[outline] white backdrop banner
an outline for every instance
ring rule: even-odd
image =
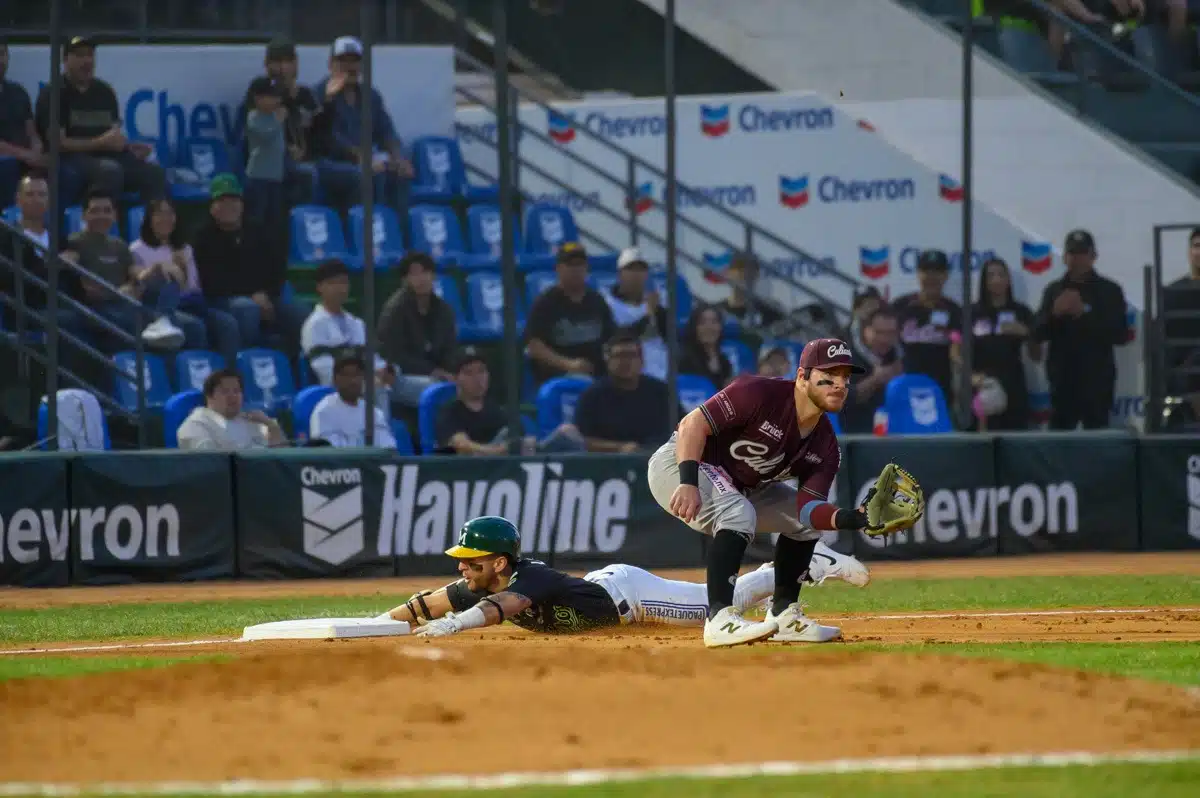
[[[239,108],[250,80],[263,73],[263,45],[166,46],[156,45],[114,45],[98,47],[96,75],[112,85],[118,96],[127,135],[160,139],[173,145],[182,137],[217,137],[233,143],[241,139]],[[407,142],[420,135],[451,135],[454,121],[454,78],[452,49],[444,47],[375,46],[373,68],[375,87],[380,91],[400,136]],[[35,101],[40,84],[50,80],[49,50],[46,46],[13,45],[7,78],[23,85]],[[328,47],[311,45],[297,47],[300,83],[307,85],[317,84],[327,73]]]
[[[851,275],[893,297],[916,289],[915,262],[922,248],[939,248],[949,253],[952,270],[947,293],[961,302],[962,189],[955,176],[933,171],[874,133],[873,129],[814,92],[681,97],[677,105],[677,159],[679,180],[689,188],[678,197],[680,212],[696,224],[679,226],[679,250],[718,270],[728,264],[732,250],[745,245],[742,225],[706,204],[710,202],[747,219],[817,259],[817,264],[759,238],[753,250],[765,261],[798,282],[848,306],[851,292],[846,283],[826,275],[827,268]],[[533,104],[520,107],[520,121],[549,139],[519,136],[520,155],[554,180],[520,169],[521,189],[538,199],[570,205],[581,227],[613,249],[629,245],[630,225],[600,211],[632,209],[642,230],[662,238],[665,231],[664,180],[648,168],[633,168],[631,184],[628,159],[608,144],[615,144],[660,170],[664,165],[666,124],[662,99],[561,103],[551,112]],[[978,297],[978,272],[984,260],[997,255],[1010,264],[1016,297],[1036,310],[1046,284],[1063,274],[1057,248],[1035,230],[1023,229],[976,200],[973,207],[972,296]],[[461,108],[456,114],[467,162],[495,175],[495,116],[482,108]],[[1139,347],[1129,344],[1118,351],[1119,375],[1115,418],[1122,421],[1138,414],[1140,389]],[[727,290],[683,268],[695,292],[711,301]],[[802,305],[805,294],[778,280],[764,286],[771,294]],[[638,243],[653,260],[662,260],[662,248],[641,238]],[[1123,286],[1128,300],[1140,298],[1140,284]],[[1139,321],[1135,308],[1128,305],[1131,333]],[[1039,391],[1045,379],[1036,368],[1032,385]]]

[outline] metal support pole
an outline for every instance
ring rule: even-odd
[[[631,157],[626,159],[626,187],[629,233],[628,237],[630,246],[636,247],[638,243],[639,232],[637,202],[636,162]]]
[[[960,262],[962,285],[962,301],[963,319],[961,353],[962,360],[958,396],[958,405],[961,419],[966,423],[971,418],[973,358],[972,332],[973,327],[971,287],[973,236],[973,57],[974,39],[973,0],[962,0],[964,19],[962,55],[962,180],[963,190],[962,213],[962,253]]]
[[[469,43],[469,39],[467,31],[467,0],[454,0],[454,46],[457,51],[466,52]],[[496,47],[498,53],[499,44],[497,40]]]
[[[1161,313],[1161,309],[1154,306],[1154,267],[1148,263],[1143,269],[1143,314],[1141,327],[1143,363],[1143,388],[1145,399],[1145,414],[1144,433],[1150,434],[1158,431],[1159,421],[1156,415],[1159,379],[1159,374],[1156,364],[1155,350],[1157,342],[1154,338],[1154,316]]]
[[[520,453],[523,430],[520,414],[520,344],[517,334],[516,304],[519,300],[513,247],[514,195],[512,181],[512,120],[509,83],[507,71],[508,57],[507,7],[506,0],[494,0],[493,34],[495,45],[494,74],[496,95],[499,204],[501,211],[501,261],[504,303],[503,330],[506,396],[510,453],[515,455]]]
[[[375,378],[375,253],[373,203],[374,198],[373,139],[373,63],[374,1],[360,0],[360,36],[363,47],[359,91],[361,124],[359,149],[362,155],[360,190],[360,201],[363,213],[361,252],[363,260],[363,305],[362,310],[365,332],[364,369],[365,373],[365,446],[370,447],[374,445],[376,391]]]
[[[664,36],[664,84],[666,103],[665,169],[666,173],[665,201],[666,205],[666,249],[667,303],[666,340],[668,351],[667,383],[668,389],[668,417],[672,429],[678,421],[678,286],[676,225],[677,221],[678,197],[676,166],[676,55],[675,51],[676,11],[675,0],[667,0],[666,5]]]
[[[59,270],[58,254],[61,250],[60,230],[61,226],[60,157],[60,105],[62,77],[61,50],[62,28],[61,0],[50,0],[49,16],[50,70],[48,129],[48,184],[49,192],[48,215],[49,250],[46,257],[48,276],[46,319],[47,323],[46,340],[48,362],[46,373],[46,397],[48,413],[47,443],[51,450],[56,450],[58,445],[57,398],[57,385],[59,358],[58,300]]]

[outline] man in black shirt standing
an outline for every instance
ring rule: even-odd
[[[288,39],[279,37],[271,40],[267,45],[264,63],[266,74],[282,88],[282,105],[287,111],[285,134],[288,155],[285,165],[285,180],[291,204],[304,204],[312,202],[316,186],[316,168],[313,135],[313,122],[321,107],[312,89],[297,83],[298,67],[297,53],[294,43]],[[254,97],[248,88],[241,113],[243,117],[254,108]]]
[[[7,43],[0,40],[0,201],[7,202],[13,192],[21,170],[41,166],[43,162],[42,149],[33,120],[32,107],[28,93],[21,85],[6,79],[9,56]],[[4,159],[12,159],[11,165],[18,168],[9,170],[5,168]]]
[[[1093,236],[1080,228],[1069,233],[1065,240],[1063,260],[1068,273],[1046,287],[1035,324],[1034,339],[1049,342],[1046,372],[1050,384],[1052,409],[1050,428],[1069,431],[1081,423],[1085,429],[1100,429],[1108,426],[1115,390],[1116,368],[1113,348],[1127,343],[1126,304],[1120,285],[1095,273],[1096,250]]]
[[[576,409],[575,422],[586,443],[588,451],[631,453],[643,448],[655,449],[672,433],[668,413],[668,387],[662,381],[642,374],[643,363],[641,342],[633,333],[619,333],[607,342],[605,349],[608,376],[594,382],[580,396]],[[681,408],[678,417],[686,415]]]
[[[962,328],[962,310],[957,303],[944,296],[943,290],[948,276],[949,268],[947,256],[941,250],[925,250],[920,254],[917,266],[918,292],[898,297],[893,304],[900,326],[900,339],[904,353],[904,372],[911,374],[924,374],[935,380],[941,388],[948,403],[952,406],[954,394],[952,364],[958,362]]]
[[[1188,273],[1164,288],[1163,293],[1165,364],[1167,368],[1167,390],[1173,394],[1190,394],[1192,403],[1200,418],[1200,374],[1181,371],[1200,366],[1200,347],[1192,343],[1184,344],[1172,343],[1176,341],[1200,341],[1200,226],[1192,229],[1189,236],[1188,259]]]
[[[598,292],[587,285],[588,269],[587,253],[579,243],[569,242],[560,247],[557,258],[558,284],[545,291],[534,300],[526,325],[527,351],[531,358],[535,380],[540,384],[552,378],[569,374],[599,376],[604,372],[603,345],[615,332],[615,323],[609,306]]]
[[[109,196],[119,197],[126,191],[139,191],[142,203],[164,196],[165,174],[161,166],[148,162],[154,148],[148,143],[128,140],[123,131],[121,114],[116,94],[108,83],[95,77],[95,43],[89,38],[78,36],[70,40],[63,54],[64,68],[59,117],[63,164],[81,176],[87,185]],[[48,141],[50,92],[48,85],[38,94],[35,125],[43,141]]]

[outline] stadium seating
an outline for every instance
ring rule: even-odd
[[[138,407],[137,372],[137,357],[134,351],[123,351],[115,354],[112,359],[118,371],[114,375],[113,395],[120,406],[131,412],[137,412]],[[170,396],[172,392],[166,368],[161,358],[153,354],[144,353],[144,383],[145,403],[148,408],[161,408]]]
[[[202,390],[204,382],[210,374],[225,367],[225,362],[222,356],[213,352],[202,350],[184,350],[177,353],[175,360],[176,386],[179,391],[196,390]]]
[[[932,378],[921,374],[903,374],[892,379],[886,387],[883,408],[887,414],[888,434],[923,434],[948,433],[953,431],[953,425],[944,394],[938,384]]]
[[[840,436],[842,434],[842,430],[840,422],[840,415],[836,413],[826,413],[827,416],[832,426],[835,433]]]
[[[563,243],[580,241],[579,232],[571,211],[566,207],[544,203],[533,203],[527,208],[525,220],[525,242],[526,254],[552,258]],[[615,269],[617,257],[616,253],[589,253],[589,262],[594,268]]]
[[[127,214],[127,224],[128,236],[127,240],[131,242],[136,241],[140,236],[142,226],[145,214],[145,206],[138,205],[130,208]]]
[[[412,161],[414,166],[415,178],[410,190],[411,201],[415,203],[449,203],[460,197],[470,203],[489,201],[494,201],[497,193],[497,186],[473,186],[467,179],[462,153],[458,143],[455,139],[443,137],[423,137],[415,140],[412,146]]]
[[[734,374],[751,374],[757,370],[757,363],[753,352],[746,343],[736,340],[726,340],[721,343],[720,349],[730,361]]]
[[[677,391],[680,404],[685,412],[689,412],[702,404],[709,398],[717,393],[717,389],[709,379],[698,375],[680,374],[677,377]]]
[[[183,140],[175,154],[173,174],[175,178],[170,187],[172,198],[181,201],[207,202],[209,198],[211,180],[215,175],[231,171],[231,161],[226,143],[218,139],[206,137],[197,137]]]
[[[374,262],[377,267],[392,266],[403,258],[405,251],[404,240],[398,218],[394,210],[386,206],[377,204],[373,208],[373,226]],[[360,265],[364,260],[364,254],[361,249],[364,229],[364,212],[361,205],[356,205],[350,209],[348,216],[349,235],[347,242],[347,249]]]
[[[498,340],[503,334],[504,291],[501,276],[492,272],[475,272],[467,276],[467,304],[470,317],[470,322],[464,330],[460,330],[460,340]],[[524,309],[519,302],[516,309],[518,326],[524,325]]]
[[[677,320],[681,326],[686,324],[693,308],[693,297],[689,285],[683,276],[677,274]],[[649,280],[649,287],[658,292],[661,305],[666,308],[667,300],[667,277],[665,272],[652,273]]]
[[[290,260],[295,263],[316,264],[329,259],[340,259],[351,268],[361,268],[361,260],[352,256],[348,251],[340,219],[332,209],[316,205],[296,205],[291,212],[291,229]]]
[[[203,393],[199,390],[184,390],[169,397],[164,406],[164,441],[166,448],[178,448],[177,432],[179,428],[194,409],[205,405]]]
[[[15,225],[19,223],[21,219],[21,215],[19,207],[15,205],[12,205],[5,208],[0,216],[10,225]]]
[[[285,355],[278,351],[260,348],[241,350],[237,356],[237,367],[244,380],[244,404],[247,409],[260,409],[272,416],[289,407],[295,395],[296,390],[291,368]]]
[[[472,205],[467,211],[468,253],[462,258],[462,266],[467,269],[486,269],[499,270],[501,266],[501,215],[497,206],[488,204]],[[513,234],[514,238],[513,245],[517,267],[524,270],[554,267],[554,257],[547,255],[534,255],[523,252],[521,245],[522,240],[519,222],[514,219]]]
[[[314,385],[302,389],[296,394],[292,404],[293,435],[297,440],[304,441],[309,439],[311,417],[316,405],[324,398],[333,393],[333,388],[328,386]]]
[[[435,278],[434,287],[434,293],[449,305],[455,316],[459,337],[462,338],[463,332],[467,330],[468,336],[472,329],[459,287],[455,279],[447,275],[439,275]]]
[[[457,386],[451,382],[441,382],[429,386],[421,394],[418,405],[418,430],[419,442],[422,453],[427,454],[432,453],[438,446],[436,434],[436,421],[439,410],[442,405],[456,397]]]
[[[412,206],[408,211],[411,229],[411,239],[413,248],[428,253],[439,266],[454,266],[460,262],[465,251],[462,234],[458,220],[452,209],[444,206],[426,204]]]
[[[573,423],[575,410],[580,395],[593,381],[586,377],[558,377],[546,381],[538,391],[535,404],[537,415],[536,419],[538,436],[543,437],[554,431],[560,424]]]
[[[396,450],[399,455],[404,456],[412,456],[416,453],[413,446],[412,437],[406,425],[400,419],[390,419],[390,426],[393,436],[396,442]]]
[[[547,290],[557,284],[557,274],[553,271],[535,271],[527,274],[525,278],[526,298],[527,306],[531,308],[535,299]]]
[[[82,206],[76,205],[65,208],[64,215],[66,230],[68,236],[74,233],[83,231],[85,226]],[[113,224],[109,232],[110,236],[121,237],[122,233],[119,225],[115,217]]]

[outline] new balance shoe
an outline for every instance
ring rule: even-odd
[[[801,606],[798,602],[792,604],[777,617],[769,610],[765,621],[777,623],[778,632],[770,638],[770,642],[782,642],[787,643],[798,642],[821,643],[841,639],[842,635],[840,628],[822,625],[806,617],[801,610]]]
[[[726,607],[704,623],[704,644],[709,648],[736,646],[758,642],[769,638],[779,630],[778,624],[770,618],[764,621],[753,621],[746,619],[735,607]]]

